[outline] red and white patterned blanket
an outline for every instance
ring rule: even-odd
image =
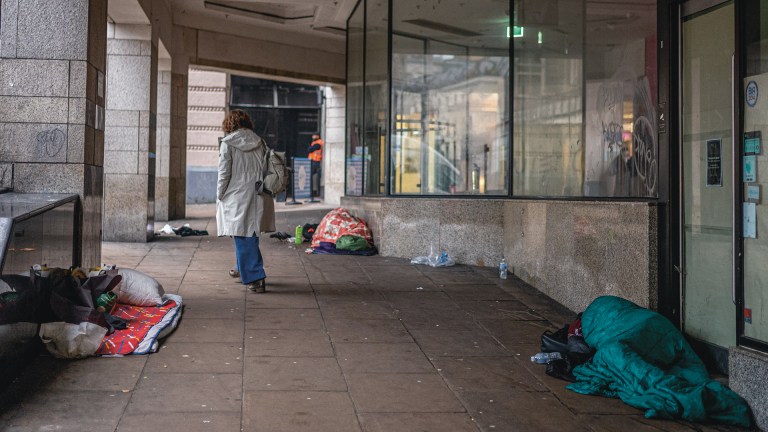
[[[341,236],[350,235],[360,236],[366,239],[370,245],[373,245],[372,233],[363,219],[351,215],[348,210],[340,207],[332,210],[324,217],[318,226],[312,240],[311,247],[315,248],[319,246],[320,242],[335,243]]]
[[[170,326],[175,327],[181,314],[181,299],[177,296],[173,296],[160,306],[141,307],[122,304],[117,304],[112,311],[112,315],[127,321],[127,328],[122,330],[116,330],[112,334],[105,336],[95,355],[100,356],[116,356],[132,354],[145,354],[157,351],[157,340],[159,335]]]

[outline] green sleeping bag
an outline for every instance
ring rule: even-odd
[[[710,379],[705,366],[678,330],[663,316],[626,300],[612,296],[603,296],[593,301],[582,315],[582,327],[586,343],[597,351],[594,357],[587,363],[575,368],[573,373],[577,381],[566,388],[578,393],[619,398],[631,406],[645,410],[645,418],[683,419],[694,422],[714,421],[750,427],[751,421],[749,407],[742,398],[721,383]]]

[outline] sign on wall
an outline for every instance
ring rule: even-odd
[[[706,141],[707,157],[707,166],[706,187],[722,187],[722,144],[721,139],[712,139]]]

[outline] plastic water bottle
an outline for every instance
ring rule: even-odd
[[[295,240],[294,240],[296,245],[300,245],[303,241],[303,230],[301,225],[297,225],[296,229],[295,230]]]
[[[553,360],[562,359],[562,355],[558,352],[554,352],[548,353],[540,352],[533,356],[531,356],[531,360],[533,363],[544,364],[548,363]]]
[[[499,273],[500,279],[507,279],[508,264],[507,263],[504,257],[502,260],[500,264],[499,265]]]

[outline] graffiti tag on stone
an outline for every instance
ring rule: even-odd
[[[60,129],[56,128],[51,130],[41,132],[37,134],[37,142],[40,147],[48,157],[56,157],[61,151],[63,149],[66,138],[66,134]]]

